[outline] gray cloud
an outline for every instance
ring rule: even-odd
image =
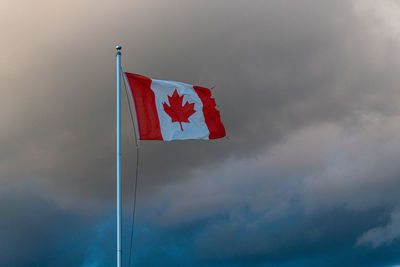
[[[206,170],[201,167],[189,174],[191,178],[186,181],[165,186],[162,190],[166,196],[155,197],[158,201],[171,203],[165,214],[167,222],[173,217],[173,223],[186,220],[186,216],[204,216],[208,213],[218,212],[222,207],[233,207],[237,205],[245,205],[256,210],[273,214],[285,214],[298,204],[311,213],[325,208],[345,207],[351,210],[366,210],[377,207],[398,205],[399,199],[395,191],[399,184],[397,177],[400,170],[396,160],[399,156],[400,146],[397,136],[400,125],[399,117],[382,117],[371,114],[362,118],[350,128],[331,123],[312,126],[297,130],[275,145],[269,146],[255,158],[247,159],[231,158],[216,168]]]
[[[177,80],[216,88],[214,94],[230,139],[211,142],[142,142],[139,190],[139,219],[167,232],[174,227],[183,232],[182,224],[206,224],[205,235],[194,240],[204,259],[217,256],[206,249],[212,235],[222,245],[234,240],[242,240],[243,246],[227,248],[226,259],[242,250],[241,259],[256,257],[281,249],[296,258],[318,246],[327,249],[345,244],[350,250],[356,242],[369,243],[376,247],[394,238],[389,213],[400,205],[396,192],[398,169],[399,91],[399,5],[394,1],[283,1],[161,1],[151,2],[129,1],[74,1],[5,1],[2,8],[0,28],[6,40],[0,46],[2,50],[0,72],[2,104],[0,108],[0,182],[16,191],[35,185],[40,189],[38,194],[54,201],[55,208],[85,218],[89,209],[97,217],[114,204],[115,71],[114,44],[123,44],[123,65],[125,70],[161,79]],[[124,190],[126,201],[130,201],[135,155],[126,104],[124,110]],[[343,230],[337,243],[326,245],[318,243],[339,225]],[[307,233],[297,238],[291,221],[302,220],[297,230]],[[281,241],[277,243],[273,233],[265,230],[275,223]],[[356,219],[346,228],[346,217],[360,215],[366,222]],[[290,243],[299,244],[306,243],[306,248],[287,249]],[[324,218],[337,216],[337,226]],[[48,217],[60,213],[49,206]],[[8,208],[3,206],[0,212],[9,213]],[[249,251],[250,244],[255,244],[255,251]],[[233,238],[239,231],[243,238]],[[37,230],[27,227],[29,233]]]
[[[4,175],[32,176],[32,172],[43,185],[69,197],[73,191],[81,196],[85,193],[91,196],[113,196],[108,189],[112,184],[113,169],[114,87],[114,62],[111,40],[120,35],[124,44],[124,65],[126,70],[150,75],[157,78],[180,80],[209,86],[216,85],[215,95],[231,140],[206,144],[197,142],[165,144],[143,143],[143,175],[149,183],[142,186],[147,188],[183,177],[190,167],[220,159],[232,154],[256,155],[261,144],[271,144],[292,129],[320,121],[332,121],[351,119],[354,112],[378,106],[386,110],[395,104],[389,96],[383,99],[385,106],[376,105],[375,97],[387,94],[375,93],[375,87],[363,87],[373,79],[384,80],[382,72],[369,70],[376,57],[369,56],[372,49],[380,49],[368,43],[369,37],[360,20],[353,15],[351,3],[320,3],[309,1],[289,4],[281,1],[255,2],[251,6],[236,2],[226,9],[223,2],[214,3],[210,10],[210,2],[199,3],[189,2],[178,8],[171,8],[172,3],[168,2],[169,12],[165,12],[168,3],[161,1],[156,5],[148,4],[135,8],[135,3],[122,2],[127,6],[119,13],[113,10],[107,2],[100,3],[91,16],[85,16],[89,6],[79,2],[64,3],[59,12],[45,11],[47,16],[33,17],[31,23],[21,24],[26,37],[24,41],[18,41],[16,47],[26,46],[32,59],[19,62],[18,69],[8,79],[4,92],[13,104],[2,113],[13,115],[2,122],[12,124],[3,127],[9,131],[3,135]],[[133,161],[127,138],[126,160]],[[381,90],[390,92],[393,84],[386,84]],[[17,172],[14,162],[26,166]],[[129,121],[126,119],[126,135],[129,139]],[[147,10],[153,19],[142,13],[140,9]],[[31,32],[31,27],[40,28],[38,33]],[[313,13],[309,5],[319,11]],[[336,19],[335,14],[340,14],[341,20]],[[27,14],[14,14],[19,18]],[[77,18],[71,21],[72,13]],[[359,37],[352,34],[360,31]],[[159,168],[150,168],[156,163]],[[193,156],[192,150],[199,151]],[[173,153],[175,157],[166,157]]]
[[[378,247],[385,244],[390,245],[395,239],[400,237],[400,227],[399,223],[400,219],[399,213],[397,210],[392,212],[390,222],[386,225],[373,228],[362,234],[357,240],[357,245],[370,245],[374,248]]]

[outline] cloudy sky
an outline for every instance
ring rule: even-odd
[[[229,138],[212,141],[142,142],[132,262],[139,266],[394,266],[400,263],[400,3],[395,0],[297,0],[192,0],[117,0],[58,0],[1,0],[0,27],[2,35],[0,61],[0,266],[61,266],[101,267],[115,265],[115,45],[122,45],[123,70],[161,79],[175,80],[212,88]],[[136,153],[126,99],[123,101],[123,266],[128,266],[130,229]]]

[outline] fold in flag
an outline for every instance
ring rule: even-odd
[[[124,73],[124,75],[132,95],[136,113],[139,140],[164,140],[168,141],[173,140],[198,139],[215,139],[224,137],[226,134],[225,129],[221,121],[219,112],[215,107],[216,105],[209,89],[180,82],[151,79],[141,75],[128,73]]]

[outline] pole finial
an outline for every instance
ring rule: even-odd
[[[117,51],[116,55],[119,56],[117,55],[121,55],[121,51],[122,47],[119,45],[118,45],[115,47]]]

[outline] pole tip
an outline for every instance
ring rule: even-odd
[[[118,44],[115,48],[117,49],[115,50],[119,50],[118,51],[122,49],[123,48],[119,45]]]

